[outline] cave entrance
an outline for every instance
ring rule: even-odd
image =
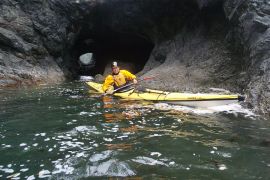
[[[85,53],[93,53],[93,58],[95,62],[95,65],[91,67],[83,66],[78,62],[79,68],[77,68],[77,75],[79,76],[83,75],[90,76],[94,76],[97,74],[107,75],[109,73],[108,68],[112,61],[118,61],[121,67],[130,71],[135,74],[142,70],[149,57],[152,50],[155,45],[144,38],[143,38],[133,34],[123,33],[119,33],[113,32],[89,34],[89,31],[85,30],[82,30],[77,39],[73,47],[73,51],[75,59],[79,61],[79,56]]]

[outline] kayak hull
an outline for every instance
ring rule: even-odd
[[[160,102],[164,102],[174,104],[187,106],[204,107],[216,106],[229,104],[238,102],[241,98],[237,95],[211,94],[205,94],[197,93],[199,94],[185,93],[171,92],[155,90],[147,89],[145,91],[141,92],[137,92],[133,90],[131,90],[124,92],[118,93],[114,93],[114,96],[120,97],[125,99],[134,100],[144,100]],[[104,93],[102,89],[102,84],[97,83],[93,82],[87,82],[87,85],[95,90],[100,93]]]
[[[236,103],[240,100],[237,99],[234,99],[230,100],[212,100],[196,101],[164,101],[165,103],[184,106],[201,107],[204,108],[204,107],[208,107],[219,106],[231,104]]]

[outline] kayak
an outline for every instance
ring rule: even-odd
[[[243,101],[244,97],[243,96],[232,94],[234,95],[220,94],[208,94],[196,93],[198,94],[191,93],[187,93],[171,92],[156,90],[149,89],[145,89],[145,91],[141,92],[137,92],[136,90],[132,89],[125,92],[117,92],[113,94],[115,96],[131,100],[143,100],[168,103],[182,105],[186,106],[203,107],[208,107],[213,106],[224,105],[233,103],[237,103],[239,101]],[[105,93],[102,89],[102,84],[97,83],[90,81],[91,82],[86,82],[87,85],[99,93]]]

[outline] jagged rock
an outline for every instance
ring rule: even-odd
[[[94,78],[96,82],[98,82],[103,83],[105,79],[105,77],[103,75],[99,74],[97,74]]]
[[[4,29],[0,27],[0,43],[4,44],[4,45],[15,49],[16,50],[20,51],[18,52],[28,53],[30,49],[30,46],[27,44],[19,37],[14,33],[11,31]]]
[[[262,7],[262,12],[266,14],[270,15],[270,4],[268,4]]]
[[[246,61],[248,78],[249,79],[245,80],[249,82],[245,88],[244,87],[245,91],[248,95],[247,102],[254,108],[258,111],[269,115],[270,106],[269,101],[267,97],[270,91],[269,81],[270,83],[269,77],[270,73],[268,69],[270,65],[269,63],[270,51],[270,32],[269,28],[270,22],[270,17],[267,13],[269,9],[269,2],[265,1],[240,1],[236,1],[236,6],[238,6],[234,17],[230,22],[236,26],[232,27],[231,31],[238,32],[235,35],[235,40],[239,42],[242,47],[238,48],[243,48]],[[229,6],[232,2],[231,0],[227,0],[224,7],[227,12],[231,11]]]

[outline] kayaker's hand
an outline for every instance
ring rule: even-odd
[[[106,94],[111,94],[109,95],[113,94],[114,91],[111,89],[110,91],[110,89],[106,91]]]
[[[137,84],[139,82],[135,79],[133,79],[133,84]]]

